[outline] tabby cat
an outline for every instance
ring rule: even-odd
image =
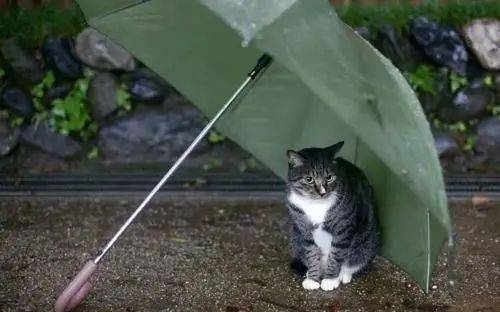
[[[343,141],[326,148],[308,148],[297,151],[287,150],[289,167],[287,189],[287,206],[291,222],[291,241],[294,260],[308,269],[302,287],[310,290],[320,288],[329,291],[339,287],[340,283],[346,284],[351,281],[352,275],[366,267],[374,258],[378,250],[379,238],[377,222],[374,213],[375,205],[371,187],[363,172],[351,162],[335,156],[343,145]]]

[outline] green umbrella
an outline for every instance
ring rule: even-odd
[[[239,86],[243,77],[264,52],[275,60],[258,81],[246,90],[246,94],[218,123],[217,128],[259,159],[279,176],[285,179],[287,168],[285,150],[327,146],[341,140],[346,142],[341,155],[363,168],[374,187],[379,206],[378,215],[382,230],[382,255],[408,272],[424,289],[428,289],[431,272],[443,242],[450,237],[451,227],[442,175],[429,126],[416,97],[399,71],[373,47],[340,21],[329,2],[325,0],[263,0],[245,1],[223,0],[78,0],[90,26],[101,32],[133,54],[146,65],[166,79],[208,116],[212,117]]]

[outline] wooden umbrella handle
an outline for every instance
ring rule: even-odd
[[[91,276],[97,269],[97,265],[92,261],[88,261],[85,265],[59,296],[55,304],[55,312],[65,312],[70,311],[80,304],[90,291],[91,285],[88,280]]]

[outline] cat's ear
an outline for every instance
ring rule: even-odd
[[[299,153],[292,150],[288,150],[287,152],[288,162],[291,166],[296,167],[302,166],[304,163],[304,158]]]
[[[334,157],[340,151],[344,144],[344,141],[341,141],[331,146],[326,148],[328,153]]]

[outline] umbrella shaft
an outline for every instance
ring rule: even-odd
[[[97,264],[113,245],[122,234],[154,196],[180,165],[188,156],[197,145],[205,136],[217,121],[245,88],[255,77],[249,76],[245,80],[231,97],[218,112],[215,116],[203,129],[190,145],[177,160],[138,207],[122,226],[102,250],[100,254],[95,258],[94,263]]]

